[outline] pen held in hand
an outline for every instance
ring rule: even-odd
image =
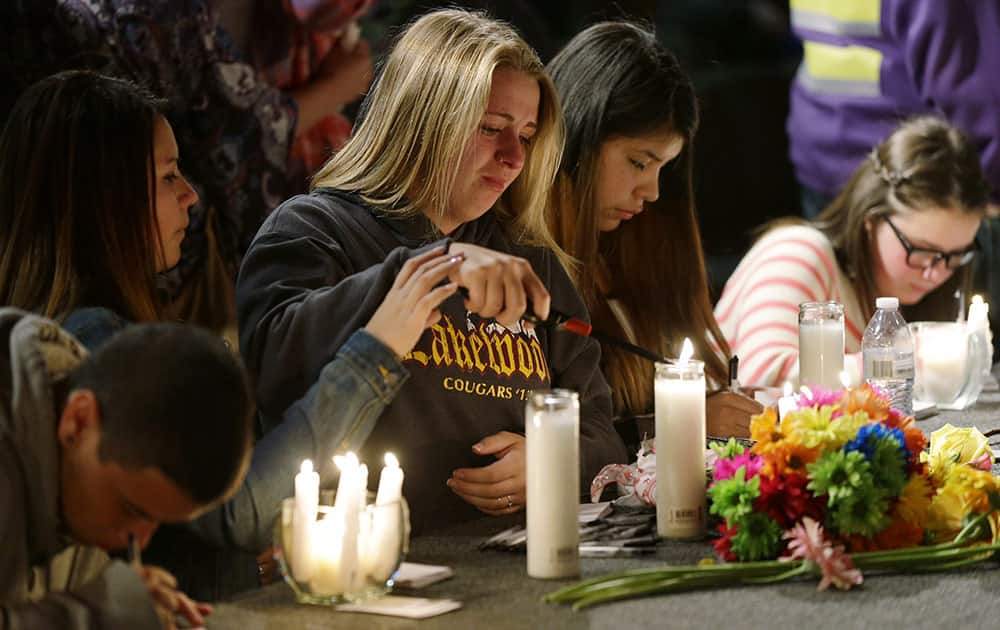
[[[134,566],[138,566],[142,564],[141,557],[141,550],[137,538],[134,534],[130,533],[128,539],[127,561]]]
[[[571,316],[550,307],[549,317],[544,319],[535,314],[532,303],[528,299],[522,320],[542,328],[562,329],[584,337],[589,337],[608,345],[612,345],[653,362],[662,362],[666,359],[651,351],[614,336],[593,329],[592,325],[583,320]],[[468,289],[464,287],[459,287],[458,291],[465,299],[469,296]]]

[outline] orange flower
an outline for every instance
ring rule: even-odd
[[[909,421],[903,429],[905,445],[907,449],[911,454],[910,464],[912,464],[919,459],[919,454],[924,451],[927,445],[927,439],[922,430],[912,425],[912,418],[907,418]]]
[[[809,448],[799,443],[788,440],[784,440],[779,447],[775,448],[765,459],[764,470],[772,475],[789,474],[806,474],[806,465],[815,462],[819,457],[819,448]]]
[[[751,452],[756,455],[767,456],[782,446],[786,441],[786,435],[778,425],[777,414],[773,408],[768,407],[760,414],[753,417],[750,424],[751,439],[757,442],[751,447]]]
[[[890,525],[875,535],[873,542],[875,549],[893,549],[917,546],[922,542],[924,535],[924,529],[910,523],[895,514]]]
[[[841,408],[844,414],[852,414],[860,411],[866,413],[872,421],[880,421],[886,419],[889,414],[889,403],[883,398],[875,394],[870,385],[866,383],[860,387],[846,389],[840,403]]]

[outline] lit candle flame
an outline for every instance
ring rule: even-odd
[[[839,375],[839,379],[842,385],[845,389],[850,387],[851,381],[849,374],[846,370],[842,370]]]
[[[678,362],[679,364],[683,365],[687,364],[693,355],[694,350],[693,345],[689,338],[685,338],[682,347]]]
[[[783,396],[790,396],[793,391],[793,387],[790,381],[785,381],[783,388]]]
[[[977,295],[973,295],[971,302],[973,304],[981,304],[985,303],[981,295],[975,294]]]
[[[300,468],[300,472],[304,474],[308,474],[313,472],[313,465],[310,459],[305,459],[301,464]]]
[[[398,460],[395,455],[391,452],[386,452],[384,456],[384,462],[387,467],[394,468],[398,468],[399,464]]]
[[[348,452],[346,456],[337,455],[333,457],[333,460],[338,469],[342,471],[346,469],[355,469],[359,466],[359,461],[356,455],[352,452]]]

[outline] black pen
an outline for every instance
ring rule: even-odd
[[[136,537],[133,533],[130,533],[128,537],[128,542],[127,559],[129,563],[135,566],[141,565],[141,550]]]
[[[739,390],[740,385],[738,379],[738,368],[739,360],[738,355],[733,354],[728,363],[728,375],[729,381],[728,386],[731,391],[735,392]]]
[[[665,358],[651,351],[614,336],[593,329],[591,325],[583,320],[576,318],[552,308],[550,310],[548,318],[543,319],[535,313],[532,303],[528,300],[526,306],[526,312],[521,316],[523,320],[538,327],[566,330],[580,336],[592,338],[602,343],[615,346],[653,362],[665,362]],[[458,291],[464,298],[468,299],[469,295],[467,287],[459,287]]]

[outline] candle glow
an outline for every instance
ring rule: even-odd
[[[850,388],[851,380],[849,375],[846,370],[842,370],[839,374],[839,378],[842,385],[846,389]]]
[[[352,451],[332,458],[340,473],[334,505],[321,508],[326,514],[318,521],[319,476],[310,459],[303,460],[295,480],[295,493],[288,520],[292,529],[290,541],[291,574],[299,584],[306,585],[314,596],[329,597],[361,592],[372,586],[385,585],[399,565],[405,533],[401,491],[403,472],[395,455],[386,452],[375,505],[368,505],[367,485],[369,470]]]
[[[684,340],[678,361],[679,365],[686,365],[690,360],[694,354],[693,345],[690,339],[686,337]]]

